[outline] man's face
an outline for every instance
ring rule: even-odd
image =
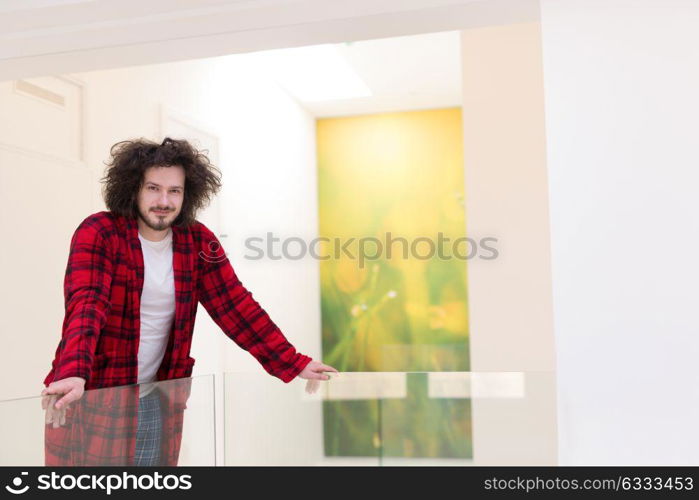
[[[139,192],[137,200],[139,218],[150,228],[157,231],[163,230],[170,227],[181,211],[184,195],[185,178],[184,169],[179,166],[170,166],[166,167],[152,167],[147,169],[144,174],[144,180]]]

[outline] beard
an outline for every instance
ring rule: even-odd
[[[170,210],[166,216],[160,216],[150,212],[144,215],[140,208],[138,208],[138,215],[141,220],[145,223],[147,227],[154,230],[159,231],[169,228],[177,217],[172,218],[172,220],[167,220],[174,212],[174,210]]]

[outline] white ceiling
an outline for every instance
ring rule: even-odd
[[[536,14],[532,0],[355,0],[351,2],[330,0],[0,0],[0,80],[25,76],[75,72],[263,50],[269,48],[299,46],[333,42],[338,51],[372,92],[370,97],[314,102],[298,102],[317,117],[461,106],[461,83],[459,30],[445,30],[527,20]]]
[[[332,43],[373,93],[370,97],[314,102],[298,102],[317,117],[461,106],[461,73],[459,29],[535,20],[538,16],[538,0],[307,0],[0,0],[0,80],[40,75],[68,73],[258,51],[276,48]]]
[[[372,92],[371,96],[337,100],[305,101],[289,91],[303,107],[317,117],[337,116],[406,110],[429,109],[461,106],[461,80],[460,37],[459,32],[438,33],[345,43],[335,45],[338,51]],[[293,56],[292,52],[302,50],[293,48],[274,52],[278,55],[273,61],[285,55]],[[264,58],[265,52],[233,57]],[[283,80],[279,84],[285,86]]]
[[[78,72],[218,56],[269,49],[335,43],[450,31],[512,23],[537,21],[539,16],[538,0],[162,0],[0,0],[0,81],[25,77]]]

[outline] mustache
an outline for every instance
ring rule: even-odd
[[[170,212],[175,210],[171,208],[159,208],[155,207],[157,208],[152,208],[151,211],[166,211]]]

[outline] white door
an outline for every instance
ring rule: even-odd
[[[71,236],[80,222],[91,213],[94,194],[94,177],[83,161],[82,106],[83,84],[67,78],[45,77],[12,82],[0,82],[0,342],[4,359],[0,366],[0,400],[39,395],[60,339],[64,312],[63,281]],[[9,457],[0,452],[0,465],[43,465],[43,414],[38,400],[29,400],[25,403],[0,403],[0,442],[19,453]]]

